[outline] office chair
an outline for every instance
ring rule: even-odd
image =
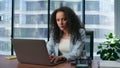
[[[86,56],[91,58],[92,61],[93,59],[93,55],[94,43],[94,32],[92,31],[88,31],[87,29],[86,34],[86,39],[84,49],[86,52]]]
[[[87,68],[91,67],[92,60],[91,62],[92,59],[93,61],[93,51],[94,47],[93,49],[94,39],[94,32],[92,31],[86,31],[86,36],[85,45],[82,53],[80,59],[77,59],[75,63],[76,63],[76,68],[84,68],[82,67]]]

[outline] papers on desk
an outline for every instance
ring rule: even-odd
[[[9,60],[16,59],[16,56],[9,56],[5,57],[5,59]]]
[[[120,62],[114,61],[99,61],[99,68],[120,68]]]

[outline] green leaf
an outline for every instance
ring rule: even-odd
[[[103,52],[101,53],[106,54],[107,52],[107,50],[105,49],[101,51]]]
[[[113,60],[114,60],[116,59],[112,56],[108,59]]]
[[[102,53],[100,53],[100,57],[103,61],[104,60],[104,56],[106,56]]]
[[[120,44],[118,43],[115,45],[119,48],[120,48]]]
[[[101,52],[101,50],[97,51],[97,54],[100,54]]]
[[[119,53],[120,53],[120,49],[115,50]]]
[[[107,45],[112,43],[110,42],[112,41],[106,41],[105,44],[107,44]]]
[[[112,49],[108,49],[108,52],[111,53],[112,53],[113,50]]]
[[[119,39],[115,38],[114,39],[113,41],[116,43],[119,43]]]
[[[113,38],[113,34],[111,33],[107,36],[109,36],[109,38]]]
[[[114,60],[119,59],[119,57],[117,53],[115,52],[114,51],[113,56],[113,57],[116,59]]]
[[[101,44],[99,47],[98,45],[98,49],[101,49],[102,48]]]
[[[105,54],[107,55],[103,58],[106,60],[110,59],[109,58],[109,54]]]
[[[115,44],[110,44],[111,47],[115,47]]]

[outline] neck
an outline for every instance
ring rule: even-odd
[[[70,35],[68,31],[63,31],[64,33],[63,32],[63,37],[61,38],[68,39],[70,38]]]

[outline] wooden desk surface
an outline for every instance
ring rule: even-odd
[[[44,66],[38,65],[26,64],[22,64],[18,63],[18,61],[16,59],[12,60],[6,60],[5,57],[7,56],[1,56],[0,54],[0,68],[75,68],[75,66],[71,65],[70,62],[66,62],[55,66]],[[92,68],[98,68],[97,61],[93,61],[92,66]]]

